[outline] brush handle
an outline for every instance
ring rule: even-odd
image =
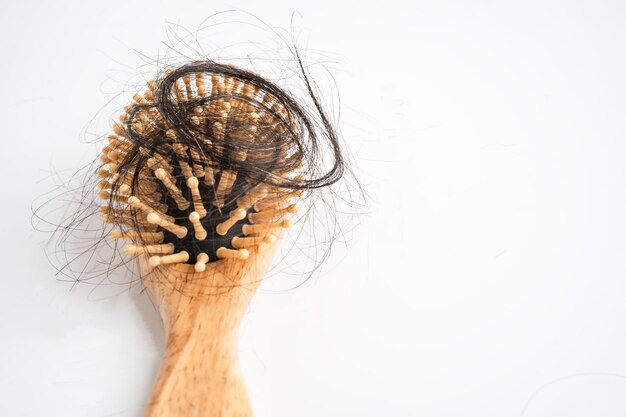
[[[168,313],[164,319],[167,336],[167,341],[160,373],[145,412],[146,417],[204,416],[243,417],[251,417],[252,413],[243,378],[240,371],[237,354],[237,335],[242,317],[250,301],[238,294],[226,294],[217,296],[212,300],[207,301],[204,297],[192,298],[182,295],[171,294],[170,300],[179,299],[175,308],[176,315],[172,316]]]
[[[247,261],[225,260],[207,265],[206,272],[194,273],[192,265],[182,264],[150,270],[144,257],[139,262],[143,280],[154,303],[160,311],[166,333],[167,340],[161,369],[150,398],[146,406],[144,417],[253,417],[252,410],[238,360],[238,334],[241,322],[250,302],[270,263],[275,247],[260,255],[251,255]]]

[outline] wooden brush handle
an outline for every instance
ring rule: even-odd
[[[271,248],[259,255],[252,255],[246,261],[228,260],[207,264],[206,270],[200,273],[194,272],[193,265],[181,264],[150,269],[144,256],[139,258],[140,273],[153,301],[159,310],[164,324],[167,340],[161,370],[145,410],[144,417],[252,417],[252,411],[244,381],[240,370],[237,353],[239,328],[243,317],[254,294],[268,267],[276,247]]]

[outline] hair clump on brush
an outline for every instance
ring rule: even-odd
[[[344,171],[344,161],[338,137],[315,95],[305,74],[304,81],[315,108],[314,116],[287,92],[258,74],[205,59],[180,66],[147,83],[147,91],[134,95],[134,102],[126,107],[116,123],[101,156],[102,166],[98,169],[100,196],[107,204],[100,208],[105,221],[114,225],[113,238],[130,240],[123,250],[130,255],[147,254],[151,266],[170,263],[194,263],[196,271],[204,270],[206,263],[226,258],[245,259],[254,251],[261,251],[276,239],[275,232],[291,225],[290,215],[297,211],[293,200],[307,191],[331,185],[341,178]]]

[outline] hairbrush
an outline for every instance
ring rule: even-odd
[[[112,225],[111,237],[123,244],[123,252],[136,258],[142,280],[163,321],[167,340],[161,369],[145,411],[145,416],[182,417],[200,416],[245,417],[253,415],[237,359],[237,336],[241,321],[254,293],[269,267],[284,230],[291,226],[297,202],[307,192],[331,184],[342,176],[343,162],[337,139],[305,75],[306,88],[321,122],[316,123],[300,103],[277,85],[250,71],[210,61],[197,61],[169,70],[147,83],[146,91],[136,94],[112,128],[101,156],[102,165],[98,171],[99,196],[106,203],[100,208],[104,220]],[[329,156],[333,158],[332,166],[320,173],[319,165]],[[323,156],[319,127],[331,150]]]

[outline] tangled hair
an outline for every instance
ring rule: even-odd
[[[113,191],[100,193],[109,205],[102,210],[106,221],[118,226],[117,237],[129,236],[128,226],[134,229],[132,240],[145,246],[152,243],[143,236],[155,237],[156,224],[146,224],[146,210],[158,219],[169,219],[170,228],[161,224],[164,241],[178,253],[185,252],[188,263],[194,263],[198,255],[203,254],[213,261],[220,258],[219,249],[236,250],[232,241],[250,221],[247,215],[256,213],[259,209],[253,204],[242,202],[249,193],[270,190],[268,200],[281,201],[294,195],[293,190],[317,189],[335,183],[344,172],[343,159],[337,137],[321,107],[313,95],[324,128],[318,130],[302,106],[286,92],[274,84],[251,72],[209,61],[188,63],[167,73],[164,77],[148,82],[148,90],[143,97],[137,94],[133,105],[127,106],[119,120],[124,124],[114,124],[113,129],[116,134],[109,137],[110,145],[104,149],[102,160],[109,168],[101,167],[101,187]],[[325,172],[321,150],[329,149],[333,159],[332,166]],[[204,234],[202,239],[187,232],[198,225]],[[195,220],[188,216],[189,201],[194,201]],[[230,220],[233,224],[220,232],[220,224]],[[211,92],[207,88],[206,81],[211,81]],[[125,250],[135,251],[136,245]],[[247,257],[246,250],[238,254]]]
[[[175,250],[189,252],[193,260],[198,253],[206,252],[213,260],[218,247],[231,248],[232,237],[240,234],[248,218],[238,222],[225,235],[215,234],[216,226],[237,208],[237,201],[262,187],[281,193],[296,193],[304,198],[313,196],[316,204],[322,204],[317,223],[312,223],[313,234],[328,233],[325,237],[312,239],[323,242],[327,250],[290,246],[304,253],[306,260],[316,262],[304,275],[311,274],[328,254],[332,243],[341,231],[336,218],[336,197],[351,206],[352,190],[348,189],[340,196],[331,190],[331,201],[325,200],[318,190],[335,184],[348,172],[352,174],[339,135],[325,112],[296,49],[295,60],[306,93],[303,100],[297,99],[287,90],[254,72],[206,59],[191,61],[164,71],[149,83],[145,95],[135,94],[133,103],[125,107],[119,122],[113,124],[114,135],[109,135],[99,164],[73,176],[73,182],[78,183],[72,190],[68,184],[60,184],[60,193],[35,207],[33,220],[52,226],[53,264],[60,262],[57,272],[75,282],[96,279],[99,285],[119,268],[125,268],[136,277],[132,282],[140,282],[132,266],[134,257],[125,256],[110,235],[113,228],[140,231],[150,230],[143,214],[133,206],[121,208],[119,196],[124,188],[133,189],[133,195],[148,200],[156,195],[154,203],[164,208],[163,213],[178,224],[192,230],[187,213],[177,205],[175,199],[154,176],[157,168],[166,168],[173,183],[191,201],[192,197],[185,184],[188,169],[198,178],[201,173],[212,174],[214,182],[200,181],[199,190],[209,214],[201,221],[210,235],[202,244],[192,237],[178,238],[164,229],[164,241],[175,245]],[[49,206],[69,197],[77,209],[63,213],[61,220],[53,220],[42,209],[59,210]],[[221,196],[218,185],[227,173],[235,173],[235,179]],[[94,195],[95,183],[94,168],[100,177],[100,197],[107,204],[101,207]],[[311,206],[298,217],[311,216],[313,201]],[[108,225],[103,226],[98,212],[102,213]],[[356,180],[356,190],[364,198],[361,187]],[[228,103],[228,114],[223,113],[224,103]],[[209,87],[204,80],[212,80]]]
[[[344,171],[344,159],[337,135],[311,87],[309,80],[305,77],[306,86],[315,105],[322,128],[317,127],[315,120],[300,103],[287,92],[261,76],[245,70],[207,60],[190,63],[168,72],[165,76],[154,83],[154,102],[148,104],[136,103],[126,108],[128,115],[125,128],[136,147],[122,162],[121,168],[135,166],[138,173],[152,153],[167,158],[162,146],[170,143],[166,130],[157,127],[140,133],[133,128],[138,125],[137,116],[139,112],[157,110],[169,129],[173,129],[177,142],[187,147],[189,161],[207,163],[216,170],[232,170],[237,172],[238,178],[246,180],[249,189],[261,183],[274,186],[302,189],[313,189],[331,185],[340,179]],[[211,77],[223,77],[235,83],[232,89],[203,97],[197,96],[188,100],[180,100],[180,83],[199,74]],[[227,128],[223,135],[216,135],[214,125],[221,122],[218,114],[211,114],[200,123],[193,117],[196,107],[223,100],[246,108],[228,119]],[[286,181],[280,175],[300,170],[306,176],[298,182]],[[322,152],[329,150],[333,160],[332,166],[324,171]],[[258,130],[255,136],[265,140],[259,141],[244,132],[256,122]],[[248,92],[237,90],[237,84],[252,87]],[[249,155],[244,160],[234,156],[243,151]],[[248,117],[251,113],[257,113],[262,123]],[[206,157],[205,161],[197,161],[197,155]],[[141,148],[148,149],[150,153],[138,152]],[[242,193],[249,191],[243,188]]]

